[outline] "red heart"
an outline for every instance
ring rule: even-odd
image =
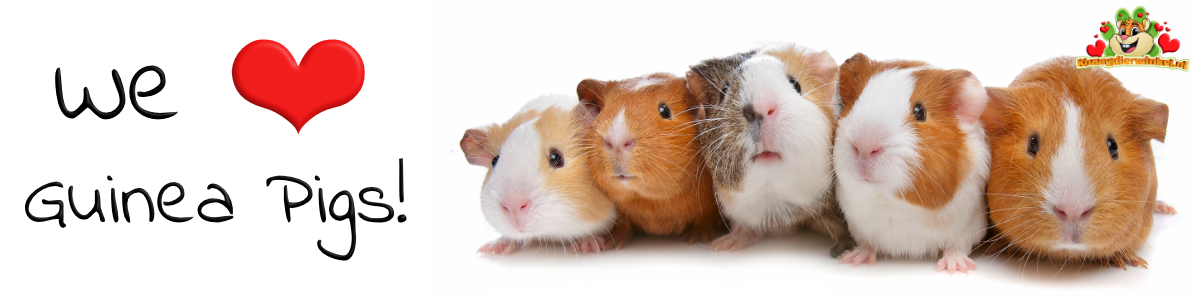
[[[1163,28],[1162,24],[1155,23],[1155,29],[1162,32]]]
[[[1103,33],[1107,33],[1108,29],[1109,30],[1107,26],[1102,26],[1100,29],[1101,32]]]
[[[274,41],[262,39],[249,43],[239,52],[233,64],[232,75],[235,86],[241,96],[251,103],[275,112],[288,120],[299,131],[309,120],[325,110],[345,104],[352,100],[361,89],[365,78],[365,67],[357,51],[351,45],[339,40],[324,40],[312,46],[298,65],[286,47]]]
[[[1143,15],[1144,14],[1140,13],[1137,15],[1139,18],[1143,17]]]
[[[1089,45],[1085,48],[1089,56],[1095,56],[1097,57],[1102,55],[1104,51],[1106,45],[1103,41],[1097,40],[1094,45]]]
[[[1097,34],[1093,36],[1095,37],[1093,38],[1098,38],[1098,34]]]
[[[1158,43],[1162,47],[1163,53],[1176,52],[1180,47],[1180,41],[1177,39],[1171,39],[1169,34],[1165,33],[1159,36]]]

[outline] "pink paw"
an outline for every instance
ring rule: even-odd
[[[757,234],[751,233],[737,233],[736,231],[723,235],[712,242],[711,249],[714,251],[719,251],[730,250],[728,251],[738,250],[757,243],[758,239]]]
[[[605,241],[603,238],[593,237],[583,237],[571,242],[571,246],[573,251],[578,254],[586,254],[591,252],[600,253],[604,248]]]
[[[938,261],[938,271],[946,270],[953,275],[956,271],[960,271],[965,274],[967,274],[969,270],[976,270],[976,266],[972,259],[963,254],[950,252],[942,256],[942,258]]]
[[[478,249],[478,252],[486,255],[508,255],[520,248],[519,244],[516,240],[512,240],[503,238],[498,239],[487,243]]]
[[[1156,212],[1159,213],[1163,214],[1174,215],[1177,213],[1176,209],[1172,206],[1166,203],[1161,201],[1157,201],[1156,208]]]
[[[838,257],[841,263],[850,263],[855,267],[861,264],[866,264],[873,265],[876,260],[876,251],[871,246],[860,245],[853,250],[847,251]]]

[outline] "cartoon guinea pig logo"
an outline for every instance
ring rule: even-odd
[[[1161,22],[1149,19],[1150,14],[1145,7],[1139,6],[1132,13],[1123,7],[1114,14],[1114,22],[1107,21],[1101,22],[1100,33],[1093,36],[1098,39],[1086,49],[1089,56],[1098,57],[1110,57],[1119,55],[1129,57],[1158,56],[1164,53],[1176,52],[1179,48],[1179,40],[1171,38],[1168,33],[1171,29],[1166,26],[1168,22]]]

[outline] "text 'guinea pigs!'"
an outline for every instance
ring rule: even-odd
[[[1076,69],[1070,57],[1049,60],[1026,69],[1006,88],[987,88],[991,99],[983,117],[992,149],[993,161],[987,195],[991,221],[998,232],[996,246],[1051,260],[1093,262],[1123,267],[1129,265],[1147,267],[1147,262],[1135,253],[1145,242],[1150,232],[1154,212],[1174,213],[1174,208],[1156,201],[1157,178],[1150,140],[1165,140],[1168,115],[1168,105],[1130,93],[1111,73],[1098,68]]]
[[[544,96],[528,103],[516,116],[504,123],[467,130],[459,144],[469,163],[489,168],[481,192],[481,208],[486,219],[503,237],[482,246],[478,251],[487,254],[509,254],[532,240],[569,243],[577,253],[600,252],[617,217],[613,203],[595,183],[589,173],[584,149],[579,140],[581,136],[571,110],[577,102],[573,96]]]
[[[639,77],[616,81],[583,80],[577,87],[580,104],[578,119],[587,126],[584,141],[593,175],[596,181],[616,203],[620,217],[613,231],[613,238],[618,247],[628,240],[635,228],[654,235],[682,235],[682,239],[690,243],[698,241],[708,243],[722,223],[712,189],[712,178],[699,157],[700,145],[697,139],[698,102],[688,91],[685,79],[666,73],[657,73]]]
[[[941,254],[937,269],[951,272],[973,270],[976,264],[967,255],[984,237],[986,225],[984,190],[987,180],[990,155],[985,133],[979,118],[987,103],[987,93],[973,74],[961,69],[947,70],[935,68],[921,61],[874,61],[860,53],[844,62],[840,69],[839,91],[844,107],[837,131],[833,153],[838,180],[838,201],[845,215],[852,235],[858,243],[857,248],[842,255],[842,263],[874,263],[877,253],[894,256],[921,258]]]
[[[832,140],[837,114],[835,101],[838,65],[829,54],[789,43],[782,43],[746,53],[704,61],[687,72],[688,87],[702,103],[699,140],[703,143],[702,157],[713,176],[717,199],[723,214],[731,223],[731,233],[714,240],[712,250],[736,250],[753,244],[765,234],[789,232],[801,224],[833,238],[836,243],[830,253],[834,257],[855,246],[834,197],[834,176],[831,158]]]

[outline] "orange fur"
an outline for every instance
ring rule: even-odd
[[[650,234],[661,235],[683,235],[688,238],[708,243],[721,223],[712,188],[712,178],[699,159],[700,145],[696,138],[698,128],[694,123],[698,102],[688,91],[685,79],[666,73],[657,73],[642,77],[616,81],[583,80],[578,87],[581,103],[578,115],[586,126],[584,142],[594,178],[613,199],[621,216],[617,226],[633,226]],[[615,156],[604,148],[604,138],[614,119],[623,108],[628,126],[637,142],[631,154]],[[634,177],[623,181],[614,178],[613,163],[623,163]],[[659,103],[667,104],[674,116],[669,121],[658,116]],[[634,86],[645,79],[659,82],[634,90]],[[585,113],[590,108],[594,114]]]
[[[1007,88],[988,88],[991,100],[983,117],[993,155],[990,181],[987,189],[990,219],[999,233],[998,242],[1010,245],[1020,251],[1051,259],[1088,261],[1144,263],[1135,253],[1144,243],[1149,233],[1155,209],[1157,182],[1150,139],[1165,139],[1167,106],[1131,93],[1112,75],[1100,69],[1076,69],[1069,57],[1051,59],[1027,69]],[[1043,193],[1052,175],[1050,158],[1062,148],[1064,138],[1063,101],[1070,101],[1080,108],[1080,133],[1084,148],[1084,166],[1095,193],[1093,213],[1080,237],[1081,241],[1092,247],[1085,253],[1052,249],[1052,245],[1061,238],[1060,222],[1052,212],[1046,211]],[[1039,137],[1040,150],[1034,155],[1028,154],[1028,139],[1035,132]],[[1106,142],[1110,135],[1118,144],[1118,159],[1112,160]]]

